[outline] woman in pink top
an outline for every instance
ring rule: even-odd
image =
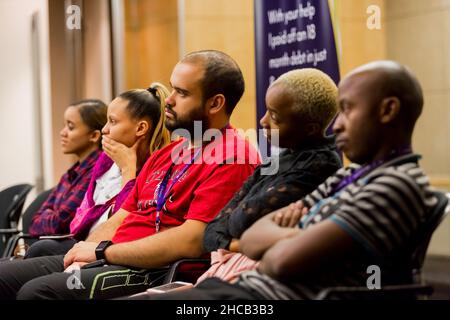
[[[147,89],[138,89],[127,91],[121,94],[109,104],[107,112],[107,122],[102,130],[103,136],[102,144],[104,153],[101,154],[93,170],[92,177],[83,201],[70,225],[71,234],[63,239],[49,239],[41,240],[32,245],[27,253],[26,258],[66,253],[78,240],[84,240],[93,229],[117,212],[134,185],[136,176],[151,153],[167,145],[170,141],[170,132],[164,127],[165,117],[165,100],[169,93],[166,87],[158,83],[154,83]]]

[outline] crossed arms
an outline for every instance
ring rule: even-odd
[[[329,220],[318,223],[304,230],[293,226],[293,221],[300,219],[302,209],[295,210],[293,204],[275,211],[259,220],[243,234],[240,243],[240,248],[243,253],[254,260],[261,260],[258,270],[263,273],[281,281],[301,280],[319,274],[322,270],[337,267],[345,259],[350,259],[359,253],[359,249],[349,235],[336,224]]]

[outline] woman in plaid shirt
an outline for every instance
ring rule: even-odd
[[[77,156],[78,160],[61,178],[59,182],[40,209],[34,216],[29,231],[33,236],[61,234],[68,233],[70,223],[75,214],[76,210],[82,201],[90,180],[92,170],[100,153],[101,131],[106,122],[106,106],[102,101],[92,99],[90,100],[83,100],[69,106],[65,112],[64,117],[64,128],[60,131],[62,152],[65,154],[72,154]]]

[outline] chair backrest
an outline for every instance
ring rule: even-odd
[[[431,238],[433,234],[437,228],[445,218],[448,213],[446,209],[449,200],[445,194],[438,191],[433,192],[438,201],[432,210],[432,211],[427,222],[419,229],[419,233],[417,239],[415,248],[412,252],[412,258],[413,268],[417,270],[421,269],[424,263],[425,258]]]
[[[1,191],[0,192],[0,228],[4,229],[11,228],[15,228],[20,218],[25,201],[28,194],[31,190],[33,186],[29,184],[19,184],[7,188]]]
[[[53,189],[49,189],[39,194],[26,209],[23,214],[22,217],[22,232],[24,233],[28,233],[29,228],[31,224],[33,218],[35,214],[46,200],[49,196]]]

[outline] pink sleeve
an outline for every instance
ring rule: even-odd
[[[126,199],[123,203],[121,207],[121,209],[123,209],[128,212],[132,212],[137,210],[138,192],[139,177],[138,177],[133,187],[129,193]]]
[[[154,152],[147,160],[139,174],[136,179],[135,183],[133,187],[129,193],[126,199],[121,206],[121,208],[129,212],[137,211],[137,204],[139,197],[139,192],[143,187],[147,178],[149,172],[152,173],[150,169],[154,162],[153,160],[158,152]]]
[[[238,278],[240,274],[246,271],[255,270],[260,262],[252,260],[241,253],[228,251],[229,250],[219,249],[220,250],[211,252],[211,266],[202,276],[197,279],[196,285],[208,278],[214,277],[219,278],[227,282],[233,282]]]
[[[87,194],[88,193],[86,193],[81,204],[80,205],[77,209],[74,217],[70,224],[70,233],[73,234],[77,234],[78,230],[81,225],[81,223],[90,209],[90,206],[88,205]]]

